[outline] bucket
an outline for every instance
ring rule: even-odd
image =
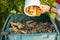
[[[35,12],[31,15],[25,11],[25,9],[31,6],[39,7],[40,10],[40,1],[38,0],[25,0],[25,4],[24,9],[25,14],[29,16],[37,16]],[[40,13],[39,14],[40,16]]]

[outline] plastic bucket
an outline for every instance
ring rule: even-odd
[[[36,13],[33,13],[33,15],[29,15],[25,10],[27,7],[32,6],[38,6],[40,9],[40,1],[38,0],[25,0],[25,4],[24,9],[25,14],[29,16],[36,16]]]

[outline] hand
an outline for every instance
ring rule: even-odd
[[[41,11],[42,13],[47,12],[49,12],[50,6],[46,5],[41,5],[40,8],[41,6]]]

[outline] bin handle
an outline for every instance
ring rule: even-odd
[[[44,39],[45,39],[49,37],[49,35],[47,34],[44,35],[40,37]]]

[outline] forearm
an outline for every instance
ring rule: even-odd
[[[51,12],[58,13],[58,9],[57,9],[53,7],[51,8]]]
[[[57,14],[56,18],[59,22],[60,20],[60,9],[57,9],[52,7],[51,10],[51,12],[53,12]]]

